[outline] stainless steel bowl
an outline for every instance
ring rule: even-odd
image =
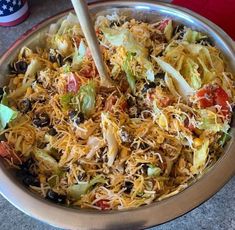
[[[52,225],[67,229],[140,229],[160,224],[177,217],[187,212],[197,206],[217,192],[235,173],[235,155],[234,153],[235,143],[234,139],[235,135],[235,122],[231,129],[232,140],[226,146],[225,153],[213,167],[201,178],[195,183],[180,193],[168,199],[135,209],[123,211],[109,211],[101,212],[93,210],[83,210],[57,205],[47,201],[30,192],[24,187],[19,182],[16,178],[14,171],[6,167],[2,161],[0,161],[0,192],[4,197],[20,210],[33,217]],[[133,18],[151,21],[167,16],[178,22],[206,33],[214,40],[217,47],[219,47],[227,60],[228,65],[232,72],[235,73],[235,51],[232,39],[218,27],[206,19],[188,10],[176,6],[148,1],[143,2],[139,1],[119,1],[115,2],[94,3],[90,5],[90,10],[94,16],[108,14],[115,11]],[[45,21],[34,27],[20,38],[2,57],[0,61],[0,85],[6,84],[7,80],[4,76],[7,74],[7,65],[14,57],[22,46],[27,46],[31,47],[42,44],[44,35],[50,25],[66,15],[67,11]]]

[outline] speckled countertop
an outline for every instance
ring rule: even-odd
[[[160,229],[158,230],[178,229],[183,230],[198,229],[218,230],[223,229],[230,230],[235,229],[235,177],[229,182],[217,194],[203,204],[192,211],[176,219],[157,227],[151,229],[151,230]],[[30,0],[30,6],[31,14],[28,20],[21,24],[15,27],[7,28],[0,27],[0,55],[4,52],[21,34],[29,29],[34,25],[44,19],[52,15],[71,7],[69,0],[45,0],[41,1],[35,0]],[[18,230],[22,229],[27,230],[51,230],[56,228],[47,225],[26,215],[18,210],[2,197],[0,195],[0,230]]]

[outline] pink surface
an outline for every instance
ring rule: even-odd
[[[207,18],[219,26],[235,40],[235,0],[173,0],[173,2],[172,3],[189,9],[200,14],[201,15]]]

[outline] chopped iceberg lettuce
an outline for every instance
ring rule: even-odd
[[[79,110],[87,117],[89,117],[90,116],[93,111],[94,113],[95,106],[96,100],[95,102],[96,96],[96,91],[95,82],[93,81],[89,81],[88,83],[80,87],[80,88],[76,96],[75,95],[72,99],[73,104],[77,107],[78,111]]]
[[[199,113],[201,117],[201,121],[197,126],[197,128],[205,130],[208,130],[213,132],[217,132],[222,131],[227,133],[230,127],[228,123],[224,122],[225,123],[219,123],[217,122],[218,118],[217,114],[211,111],[206,109],[203,109],[199,111]]]
[[[80,182],[77,184],[69,186],[67,192],[69,197],[70,197],[76,200],[80,199],[82,195],[86,194],[87,193],[89,189],[91,189],[94,185],[99,183],[102,184],[106,183],[106,181],[104,177],[100,175],[98,175],[88,182]]]
[[[202,82],[198,70],[199,67],[197,63],[192,60],[191,58],[187,58],[184,63],[183,66],[181,73],[183,73],[182,74],[193,89],[198,89],[202,86]]]
[[[157,167],[153,165],[149,165],[149,166],[147,170],[147,175],[151,177],[158,176],[159,176],[162,171],[161,168]]]
[[[171,76],[170,78],[166,72],[165,77],[165,82],[169,90],[173,96],[178,97],[180,96],[176,90],[173,82]]]
[[[69,13],[69,14],[65,20],[63,20],[60,26],[58,32],[57,30],[57,34],[59,34],[60,35],[65,33],[68,29],[77,24],[79,24],[79,22],[77,16],[71,13]]]
[[[184,40],[190,43],[194,43],[202,39],[202,38],[206,38],[208,36],[201,34],[203,33],[197,32],[199,31],[194,31],[189,28],[190,29],[187,29],[184,35],[183,40]]]
[[[51,171],[56,174],[59,174],[60,172],[59,166],[56,160],[45,151],[40,149],[39,149],[37,150],[36,150],[34,154],[35,158],[45,166],[45,170],[47,171]]]
[[[63,109],[67,109],[65,110],[69,109],[71,101],[74,95],[71,93],[67,93],[63,95],[62,95],[60,99],[60,104],[62,105]]]
[[[73,56],[72,67],[74,68],[78,68],[79,66],[82,62],[86,54],[86,51],[87,47],[86,47],[84,42],[82,39],[81,41],[78,48],[75,49],[75,52]]]
[[[108,160],[108,166],[112,166],[115,160],[116,156],[118,152],[118,141],[117,136],[120,136],[117,134],[119,131],[119,130],[115,123],[112,121],[109,115],[109,113],[104,113],[104,111],[101,115],[101,121],[103,136],[107,143],[108,147],[108,154],[107,152]]]
[[[172,39],[173,29],[172,20],[168,20],[168,22],[164,30],[164,33],[167,41],[170,41],[171,37]]]
[[[146,57],[147,53],[148,53],[146,48],[144,47],[135,40],[132,34],[129,30],[125,29],[117,29],[107,28],[103,28],[102,31],[106,39],[114,46],[123,46],[127,49],[126,50],[132,53],[136,53],[142,56]]]
[[[205,165],[209,150],[209,139],[205,138],[202,145],[201,144],[200,148],[194,150],[193,161],[192,172],[195,172]]]
[[[169,64],[161,59],[159,58],[153,57],[153,58],[158,64],[161,68],[162,70],[169,74],[172,78],[175,86],[179,94],[185,99],[187,99],[188,96],[194,93],[194,91],[180,73]]]
[[[4,130],[4,129],[8,123],[17,117],[18,113],[18,112],[1,103],[0,106],[0,131]]]
[[[132,91],[135,92],[136,88],[135,83],[136,81],[135,76],[134,76],[130,67],[130,62],[132,57],[131,53],[128,52],[127,58],[125,60],[123,66],[123,70],[124,70],[126,74],[127,80]]]

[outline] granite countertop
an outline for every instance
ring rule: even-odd
[[[150,229],[153,230],[158,229],[160,230],[175,229],[175,228],[183,230],[196,229],[223,229],[230,230],[235,229],[235,176],[215,195],[203,204],[190,212],[176,219],[157,227]],[[31,28],[33,25],[50,16],[66,9],[71,8],[70,1],[58,0],[44,0],[42,1],[33,0],[29,1],[30,5],[31,14],[28,20],[15,27],[7,28],[0,27],[0,55],[24,32]],[[49,230],[56,229],[30,217],[18,210],[1,196],[0,197],[0,230],[14,230],[18,229],[31,230],[31,229],[38,230],[43,230],[45,229]]]

